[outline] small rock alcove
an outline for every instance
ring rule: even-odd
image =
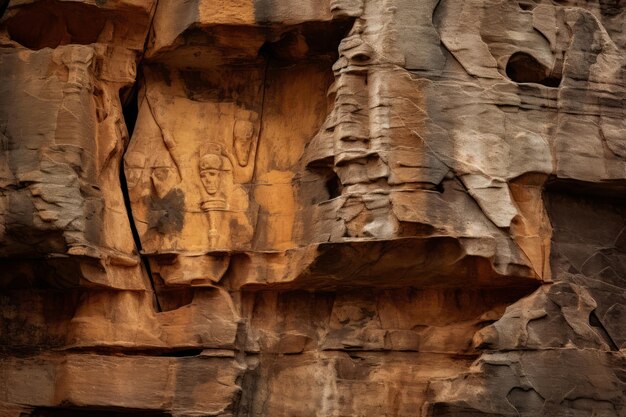
[[[549,87],[558,87],[562,79],[554,75],[550,70],[531,55],[524,52],[515,52],[509,59],[506,66],[506,74],[508,78],[517,83],[534,83],[543,85]]]

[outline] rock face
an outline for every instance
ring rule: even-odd
[[[626,4],[617,0],[507,0],[16,0],[0,2],[0,411],[2,417],[170,416],[279,417],[626,416]]]

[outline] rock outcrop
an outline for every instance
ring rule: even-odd
[[[17,0],[0,3],[0,411],[1,417],[170,416],[276,417],[335,416],[441,417],[448,416],[626,416],[626,5],[619,1],[531,0]]]

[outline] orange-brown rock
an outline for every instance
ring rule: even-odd
[[[626,5],[619,1],[512,0],[15,0],[0,2],[0,417],[160,416],[285,417],[626,416]]]

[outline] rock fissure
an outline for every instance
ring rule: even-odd
[[[624,137],[624,8],[614,2],[471,0],[297,0],[248,1],[162,0],[51,0],[0,3],[0,410],[6,417],[169,416],[272,417],[344,416],[433,417],[465,415],[510,417],[624,415],[626,290],[624,249],[626,169]]]
[[[128,191],[126,177],[124,171],[124,165],[120,163],[120,190],[123,196],[125,206],[131,232],[138,256],[140,257],[142,264],[150,284],[153,295],[154,303],[157,312],[161,312],[162,308],[160,304],[156,286],[155,283],[155,279],[151,269],[150,263],[146,256],[142,254],[142,249],[141,242],[134,219],[132,212],[132,208]]]

